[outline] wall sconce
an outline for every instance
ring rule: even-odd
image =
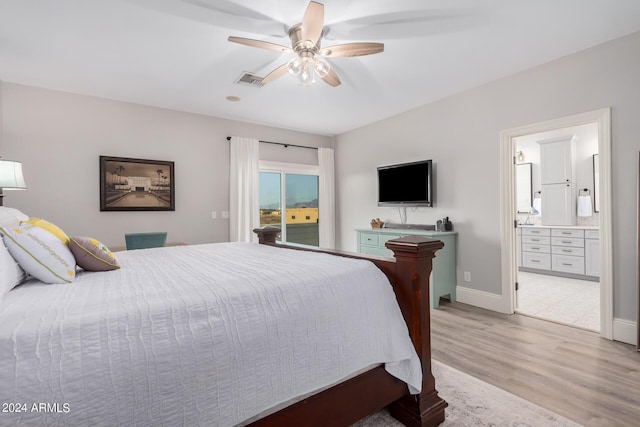
[[[4,194],[2,194],[2,190],[25,190],[27,189],[22,170],[22,163],[16,161],[0,159],[0,206],[2,206]]]
[[[517,154],[517,162],[521,163],[525,161],[525,157],[523,151],[518,151]]]

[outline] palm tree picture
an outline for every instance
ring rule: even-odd
[[[175,210],[174,162],[166,161],[100,156],[100,211],[107,211],[112,210],[119,211],[134,211]]]

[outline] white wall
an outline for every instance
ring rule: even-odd
[[[499,155],[501,130],[612,106],[614,293],[614,317],[635,322],[637,296],[636,273],[636,215],[637,161],[640,145],[640,96],[638,80],[640,73],[640,32],[521,73],[441,100],[339,136],[336,141],[336,167],[338,191],[338,246],[345,250],[356,250],[355,228],[367,227],[372,217],[399,222],[396,209],[376,207],[376,167],[385,164],[432,158],[436,166],[437,186],[436,208],[422,208],[408,214],[408,223],[432,223],[444,216],[450,216],[458,233],[458,285],[495,294],[501,293],[499,215]],[[462,282],[462,270],[471,272],[471,283]]]
[[[5,205],[18,208],[31,216],[44,218],[58,225],[68,234],[94,237],[113,247],[124,246],[125,232],[168,231],[168,242],[202,243],[228,241],[228,220],[221,219],[221,211],[229,211],[229,143],[225,137],[234,135],[311,146],[332,147],[332,138],[258,125],[43,89],[2,82],[2,157],[22,161],[28,191],[6,192]],[[176,212],[99,212],[99,155],[175,161]],[[265,159],[317,164],[317,151],[261,144],[261,157]],[[216,210],[218,219],[211,219],[211,212]]]

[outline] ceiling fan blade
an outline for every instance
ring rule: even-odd
[[[386,40],[445,34],[480,25],[490,17],[487,11],[481,11],[477,8],[435,9],[429,7],[426,2],[422,2],[420,8],[416,9],[366,16],[330,23],[324,29],[323,37],[327,40],[377,40],[383,35]]]
[[[336,72],[332,69],[328,70],[330,71],[321,79],[324,81],[328,84],[333,87],[339,86],[341,83],[341,81]]]
[[[266,84],[280,77],[288,71],[288,63],[285,63],[275,69],[268,74],[262,79],[262,83]]]
[[[216,27],[220,27],[252,34],[268,35],[272,37],[286,37],[289,25],[273,17],[262,13],[250,7],[238,5],[238,0],[122,0],[137,6],[173,16],[182,18]]]
[[[328,57],[349,57],[360,56],[379,53],[384,51],[384,43],[362,42],[355,42],[353,43],[348,43],[336,45],[321,49],[318,53],[323,56]]]
[[[306,11],[305,11],[301,25],[301,40],[308,40],[312,42],[312,46],[315,46],[318,42],[322,34],[324,19],[324,5],[313,1],[311,1],[307,7]]]
[[[285,52],[289,53],[293,51],[291,48],[281,45],[264,41],[252,39],[231,36],[228,37],[228,41],[245,45],[252,47],[260,48],[270,50],[281,52]]]

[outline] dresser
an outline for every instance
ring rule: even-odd
[[[440,240],[444,243],[444,247],[435,254],[430,280],[430,308],[438,308],[440,297],[448,297],[453,303],[456,299],[456,288],[457,284],[456,273],[456,246],[457,232],[441,232],[421,230],[389,229],[357,229],[357,248],[358,252],[367,254],[392,257],[393,253],[385,247],[385,243],[389,240],[409,235],[425,236]]]
[[[599,281],[599,230],[595,228],[539,226],[524,226],[519,228],[518,233],[520,249],[518,258],[520,270],[596,281]]]

